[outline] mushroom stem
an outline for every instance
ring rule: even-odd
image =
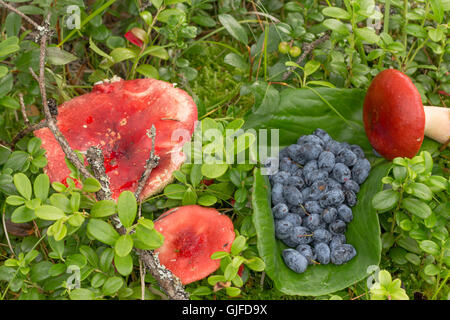
[[[442,144],[446,143],[450,137],[450,108],[442,107],[428,106],[424,106],[425,118],[425,136],[437,141]]]

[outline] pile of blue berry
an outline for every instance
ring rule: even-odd
[[[341,265],[351,260],[356,254],[355,248],[350,244],[346,244],[345,232],[348,224],[353,218],[352,207],[356,205],[360,185],[365,181],[369,174],[371,166],[360,146],[333,140],[327,132],[321,129],[316,129],[313,134],[301,136],[296,143],[289,146],[280,151],[279,158],[279,170],[269,177],[272,188],[272,209],[275,225],[275,235],[289,247],[282,252],[283,258],[288,267],[298,273],[303,273],[310,264],[327,264],[331,262],[336,265]]]

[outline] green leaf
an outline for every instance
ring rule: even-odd
[[[228,164],[224,163],[213,163],[211,164],[207,163],[203,163],[201,167],[201,171],[202,175],[210,179],[215,179],[225,174],[228,169]]]
[[[132,235],[126,234],[128,235],[121,235],[117,240],[114,246],[115,251],[116,255],[120,257],[124,257],[128,255],[131,251],[133,247],[133,240],[131,236]]]
[[[400,194],[398,192],[391,189],[387,189],[376,193],[372,200],[372,204],[373,208],[381,213],[384,212],[388,211],[396,207],[397,204],[400,198]]]
[[[304,71],[307,77],[308,76],[312,74],[317,71],[317,70],[320,66],[320,62],[319,62],[315,60],[310,60],[305,64],[304,69]]]
[[[45,174],[41,174],[36,177],[36,178],[33,184],[35,196],[43,202],[47,199],[49,191],[50,185],[49,177]]]
[[[428,201],[432,199],[432,192],[429,187],[422,183],[412,182],[414,183],[409,184],[409,186],[407,187],[411,188],[411,194],[418,198],[423,200]]]
[[[148,47],[143,53],[143,57],[145,55],[151,55],[159,58],[163,60],[165,60],[169,59],[169,55],[166,49],[160,46],[150,46],[152,47]]]
[[[329,29],[343,35],[349,35],[350,33],[348,29],[345,24],[338,20],[334,19],[328,19],[323,21],[323,25]]]
[[[247,266],[251,269],[255,271],[260,272],[264,271],[265,267],[265,264],[263,260],[258,257],[254,257],[246,261],[245,264]]]
[[[67,216],[65,214],[60,208],[53,206],[48,205],[44,205],[35,210],[35,212],[36,216],[41,219],[46,220],[58,220]]]
[[[70,291],[69,296],[71,300],[93,300],[95,299],[95,295],[94,292],[88,289],[84,288],[79,288]]]
[[[9,71],[9,69],[5,66],[0,66],[0,78],[1,78],[7,75]]]
[[[102,291],[103,295],[107,296],[111,296],[117,293],[117,292],[124,284],[123,278],[116,276],[107,279],[104,284],[102,288]]]
[[[381,254],[380,227],[377,214],[371,205],[371,200],[377,191],[381,189],[381,178],[386,176],[391,164],[384,162],[373,167],[367,180],[361,185],[361,189],[358,195],[358,203],[353,209],[354,220],[349,224],[346,234],[347,242],[355,247],[358,255],[346,264],[338,266],[331,264],[311,267],[301,274],[296,273],[287,267],[284,262],[281,253],[286,246],[279,240],[275,238],[274,224],[271,210],[270,185],[267,177],[261,175],[260,169],[255,169],[252,201],[253,209],[253,222],[258,234],[257,241],[258,252],[265,264],[265,272],[273,281],[276,288],[285,294],[296,295],[311,295],[315,296],[328,294],[345,288],[367,277],[367,268],[372,265],[379,265]],[[340,130],[352,131],[348,128]],[[362,131],[359,135],[366,135]],[[280,134],[280,140],[284,138]]]
[[[429,240],[424,240],[420,242],[419,243],[419,247],[425,252],[432,255],[437,256],[440,252],[440,246],[433,241]]]
[[[214,205],[217,201],[217,197],[210,195],[207,194],[200,196],[197,201],[198,204],[202,206],[210,206]]]
[[[426,275],[430,276],[434,276],[439,274],[441,270],[435,265],[433,264],[429,264],[425,266],[424,270],[423,270]]]
[[[11,221],[14,223],[22,223],[32,221],[36,216],[34,210],[29,209],[25,206],[20,206],[14,210],[11,216]]]
[[[323,15],[330,16],[330,17],[338,19],[347,19],[347,20],[351,18],[351,16],[348,12],[343,9],[336,7],[327,7],[322,10]]]
[[[61,49],[58,47],[47,47],[46,50],[47,58],[49,63],[55,65],[64,65],[74,61],[78,59],[77,57],[70,53]]]
[[[89,41],[89,45],[90,49],[99,55],[107,59],[112,62],[114,61],[112,57],[103,51],[99,48],[98,47],[92,40],[92,38],[90,38]]]
[[[444,8],[441,0],[432,0],[428,1],[430,2],[433,14],[433,17],[435,21],[439,24],[442,23],[444,16]]]
[[[193,164],[190,173],[190,180],[191,184],[195,187],[199,185],[203,177],[201,171],[201,165],[199,164]]]
[[[215,260],[220,259],[221,259],[230,255],[228,252],[222,251],[218,251],[214,252],[211,256],[211,259]]]
[[[140,66],[136,68],[136,71],[141,74],[145,76],[147,78],[159,79],[159,75],[158,71],[154,66],[147,64],[141,64]]]
[[[401,206],[408,211],[413,214],[423,219],[424,219],[428,218],[431,214],[432,212],[430,207],[424,202],[418,199],[410,197],[407,197],[402,200]]]
[[[354,30],[357,37],[366,42],[371,44],[375,43],[379,43],[378,42],[380,38],[375,32],[373,29],[366,27],[362,28],[358,28]]]
[[[126,255],[122,257],[116,254],[114,257],[114,264],[118,272],[123,276],[127,276],[132,273],[133,267],[133,262],[131,254]]]
[[[112,200],[101,200],[93,204],[90,213],[90,215],[95,218],[107,217],[112,215],[117,212],[116,211],[117,207],[116,208],[116,203]]]
[[[233,255],[237,255],[246,248],[246,239],[244,236],[240,235],[237,237],[236,237],[232,244],[231,248],[231,252]]]
[[[186,192],[187,188],[186,186],[178,184],[170,184],[166,186],[164,190],[164,194],[167,198],[172,199],[182,200],[185,192]]]
[[[158,232],[155,229],[151,230],[139,224],[136,228],[136,232],[133,234],[142,242],[140,243],[144,244],[146,249],[151,250],[161,247],[163,243],[164,237]]]
[[[25,199],[23,197],[14,195],[12,195],[6,198],[6,202],[8,205],[15,206],[19,206],[24,204],[25,203]]]
[[[13,178],[14,184],[17,190],[25,199],[30,200],[32,195],[32,188],[31,183],[29,179],[25,174],[21,173],[16,173]]]
[[[220,22],[225,28],[228,32],[231,35],[236,39],[246,45],[248,44],[248,38],[247,34],[245,30],[238,22],[234,17],[228,14],[220,14],[218,17]]]
[[[244,71],[248,69],[249,67],[246,61],[239,55],[235,53],[228,53],[224,58],[224,62],[239,69]]]
[[[123,191],[120,195],[117,201],[118,215],[120,220],[124,227],[128,228],[128,227],[132,226],[136,217],[137,211],[137,203],[136,199],[134,195],[131,191]]]
[[[87,230],[90,235],[97,240],[106,244],[113,246],[119,237],[119,235],[115,229],[111,225],[104,221],[99,219],[91,218],[93,219],[89,219],[87,226]]]
[[[130,49],[126,48],[116,48],[115,50],[114,48],[110,54],[114,61],[114,63],[118,63],[125,60],[136,58],[137,55],[136,52]]]
[[[83,181],[83,185],[82,190],[89,193],[96,192],[100,190],[101,189],[101,185],[98,180],[97,180],[94,178],[88,178]]]
[[[189,187],[186,191],[183,196],[182,203],[183,207],[185,205],[193,205],[197,203],[197,196],[196,192]]]

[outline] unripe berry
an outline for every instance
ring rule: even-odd
[[[290,48],[289,51],[290,56],[296,58],[294,57],[298,57],[301,53],[301,49],[299,47],[295,46],[294,46]]]
[[[283,54],[287,54],[288,53],[290,48],[288,43],[286,42],[280,42],[278,48],[279,52]]]

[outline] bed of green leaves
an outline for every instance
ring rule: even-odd
[[[281,257],[282,243],[275,239],[270,208],[270,186],[257,161],[233,165],[218,161],[212,164],[184,164],[174,175],[175,180],[162,191],[141,204],[142,219],[136,219],[138,205],[127,192],[117,201],[96,201],[93,195],[100,186],[94,179],[87,179],[79,186],[69,179],[66,186],[49,181],[43,170],[47,163],[40,140],[29,134],[12,144],[16,135],[27,125],[20,109],[20,93],[23,97],[30,124],[37,124],[42,118],[39,88],[30,71],[39,69],[39,44],[35,43],[33,26],[18,15],[0,5],[0,205],[0,299],[166,299],[154,279],[147,273],[142,284],[138,258],[132,248],[152,249],[161,245],[162,238],[153,228],[153,220],[170,208],[191,203],[214,207],[233,220],[237,236],[230,253],[217,252],[212,258],[221,260],[220,268],[213,275],[185,287],[192,299],[449,299],[450,240],[448,236],[450,211],[449,190],[450,150],[426,138],[417,157],[389,162],[375,156],[365,135],[362,123],[362,105],[366,89],[375,75],[384,68],[396,68],[411,77],[426,105],[448,106],[450,89],[449,0],[308,0],[304,1],[172,0],[100,0],[87,2],[78,0],[12,0],[4,1],[39,22],[51,11],[50,29],[54,32],[47,50],[46,85],[48,96],[60,103],[89,91],[95,82],[117,75],[124,79],[148,77],[172,82],[189,93],[198,105],[200,129],[216,128],[227,142],[226,130],[245,130],[240,139],[250,139],[243,151],[254,161],[259,155],[252,154],[250,129],[279,129],[280,147],[294,143],[300,135],[309,134],[317,128],[326,129],[334,139],[360,145],[373,166],[370,176],[362,186],[347,237],[359,252],[355,259],[342,266],[313,266],[303,274],[295,274],[285,266]],[[120,236],[110,224],[115,214],[129,232]],[[202,147],[211,150],[224,149],[223,143],[206,138]],[[73,178],[81,181],[77,170],[68,162]],[[187,143],[185,153],[197,152]],[[78,21],[79,28],[70,27]],[[134,37],[125,36],[130,31]]]

